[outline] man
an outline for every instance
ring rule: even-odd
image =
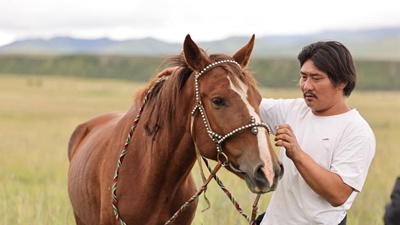
[[[400,224],[400,177],[398,177],[393,188],[390,198],[390,202],[385,206],[385,213],[383,218],[384,222],[385,225],[396,225]]]
[[[357,194],[362,188],[375,152],[376,145],[374,133],[368,124],[361,116],[357,110],[347,105],[344,99],[352,93],[356,83],[356,72],[352,56],[346,47],[339,42],[329,41],[314,43],[304,47],[298,56],[301,68],[300,72],[299,85],[304,98],[300,99],[263,99],[260,106],[262,120],[271,127],[275,136],[275,145],[281,147],[280,159],[285,169],[285,173],[277,189],[273,194],[266,212],[257,219],[261,225],[305,225],[312,224],[341,225],[346,224],[347,211],[351,206]],[[171,73],[176,68],[168,68],[160,73],[159,76]]]
[[[274,127],[276,146],[281,147],[280,159],[285,169],[285,173],[278,188],[272,197],[261,225],[298,224],[326,224],[331,225],[346,224],[346,212],[351,206],[358,192],[360,192],[365,181],[369,167],[375,153],[376,144],[373,132],[368,124],[355,109],[347,105],[345,100],[351,93],[355,86],[356,80],[356,73],[354,63],[351,55],[347,48],[339,42],[328,41],[314,43],[304,47],[298,56],[301,68],[300,72],[299,85],[304,97],[303,99],[291,99],[285,100],[263,99],[260,107],[263,120]]]

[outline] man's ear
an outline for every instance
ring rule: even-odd
[[[342,90],[347,86],[348,82],[346,81],[347,82],[342,82],[342,83],[338,85],[338,89]]]

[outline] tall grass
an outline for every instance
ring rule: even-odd
[[[55,77],[0,75],[0,224],[53,224],[75,224],[67,192],[67,181],[68,161],[66,152],[68,139],[76,125],[96,115],[112,111],[125,111],[131,106],[133,93],[144,84],[111,80],[87,80],[75,78],[65,78]],[[356,92],[347,100],[350,105],[357,108],[372,127],[377,139],[377,151],[365,185],[349,212],[348,224],[383,224],[382,219],[383,213],[396,177],[400,174],[398,159],[400,155],[398,148],[400,141],[400,92]],[[200,212],[207,207],[202,195],[194,223],[195,225],[208,224],[247,224],[246,220],[237,212],[232,204],[215,182],[210,182],[206,196],[211,200],[211,208],[204,212]],[[226,186],[241,205],[247,215],[251,215],[252,206],[255,196],[249,192],[244,182],[223,169],[218,174]],[[299,97],[299,91],[287,89],[260,89],[265,97]],[[271,193],[262,196],[258,205],[260,214],[267,208]],[[194,172],[198,186],[202,185],[197,165]]]

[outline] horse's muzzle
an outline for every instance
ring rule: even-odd
[[[284,170],[283,165],[279,162],[278,166],[275,166],[273,179],[271,183],[268,179],[267,179],[263,169],[264,168],[264,164],[262,163],[258,166],[256,168],[252,177],[247,174],[243,174],[245,175],[245,179],[248,186],[251,191],[258,194],[263,193],[265,193],[273,191],[277,188],[278,182],[282,177],[284,172]]]

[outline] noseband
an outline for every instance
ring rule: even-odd
[[[206,129],[209,136],[216,145],[217,155],[217,160],[225,167],[229,165],[232,170],[239,173],[244,173],[240,169],[236,169],[229,161],[228,156],[223,152],[222,147],[222,143],[228,138],[246,129],[251,129],[251,131],[254,135],[258,135],[258,127],[264,127],[270,135],[271,131],[267,124],[261,122],[257,122],[253,116],[250,116],[250,120],[249,124],[245,125],[233,130],[225,135],[221,135],[213,131],[211,127],[200,96],[199,91],[199,78],[205,73],[213,68],[218,66],[222,64],[236,64],[241,70],[241,66],[236,61],[230,60],[222,60],[213,63],[209,65],[195,75],[195,88],[196,104],[194,108],[191,113],[192,117],[191,131],[193,131],[193,126],[194,116],[198,110],[200,112],[201,116]],[[223,158],[226,160],[222,162]]]

